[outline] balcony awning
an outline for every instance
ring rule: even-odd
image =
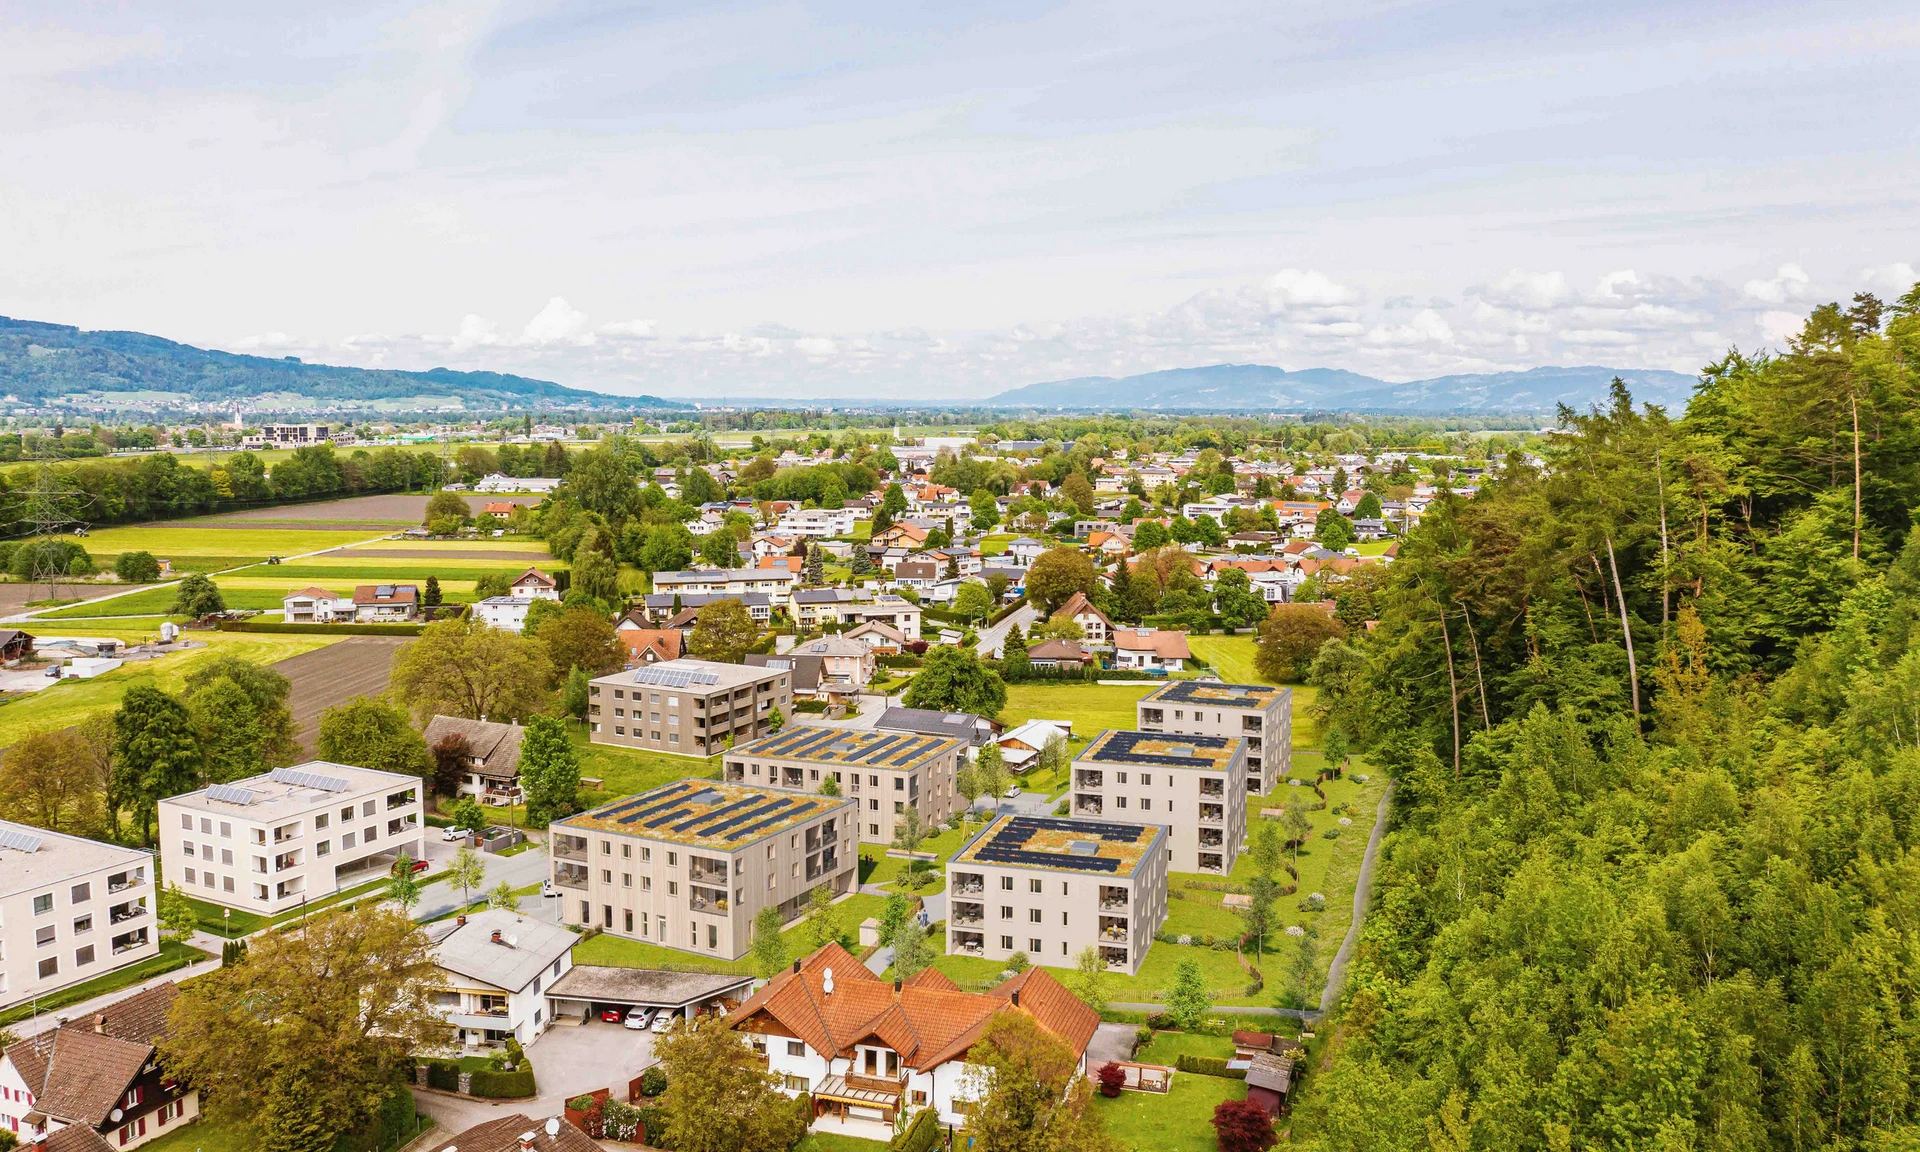
[[[844,1076],[829,1076],[811,1092],[814,1099],[828,1099],[851,1104],[892,1108],[898,1106],[902,1094],[899,1090],[885,1091],[870,1088],[850,1086]]]

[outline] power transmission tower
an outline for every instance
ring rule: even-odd
[[[68,534],[75,527],[84,528],[87,524],[77,516],[87,498],[56,472],[51,461],[44,458],[38,464],[32,485],[19,493],[22,501],[20,525],[28,530],[31,565],[29,573],[29,588],[44,582],[48,587],[48,599],[58,599],[60,585],[67,572],[59,550],[33,546],[46,538]]]

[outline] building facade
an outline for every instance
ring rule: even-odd
[[[168,874],[193,897],[268,917],[388,874],[390,865],[402,854],[423,861],[421,778],[323,761],[314,761],[160,800],[158,807],[161,853]]]
[[[579,940],[578,935],[559,925],[512,910],[491,908],[428,927],[439,986],[431,993],[433,1005],[457,1031],[463,1047],[476,1048],[500,1044],[512,1037],[524,1046],[532,1043],[552,1022],[545,992],[572,967],[572,948]]]
[[[960,739],[902,732],[793,725],[777,734],[733,747],[723,762],[726,781],[802,793],[818,793],[825,780],[832,778],[843,796],[858,805],[857,836],[860,843],[891,844],[908,808],[918,810],[924,828],[943,822],[960,813],[965,803],[956,790],[957,769],[967,755],[968,744]]]
[[[763,907],[778,907],[783,923],[801,914],[815,888],[825,885],[838,896],[857,884],[858,864],[852,800],[687,778],[555,823],[550,827],[552,878],[562,897],[562,923],[596,926],[611,934],[730,961],[745,955],[751,946],[754,919]]]
[[[1247,797],[1244,741],[1238,737],[1195,735],[1174,736],[1130,730],[1104,730],[1073,759],[1070,812],[1076,817],[1157,823],[1169,830],[1170,871],[1226,875],[1244,846],[1247,827]]]
[[[609,674],[589,681],[588,725],[590,742],[705,757],[724,747],[729,734],[737,744],[763,735],[775,708],[785,717],[792,716],[792,677],[790,671],[682,658]]]
[[[947,952],[1002,960],[1023,951],[1033,963],[1074,968],[1083,949],[1094,946],[1108,970],[1135,975],[1166,918],[1169,855],[1167,831],[1159,825],[1004,814],[983,828],[947,865],[948,895]]]
[[[0,820],[0,1007],[15,1005],[159,954],[153,859],[148,852]]]
[[[1147,732],[1241,737],[1246,743],[1247,790],[1254,795],[1267,795],[1291,770],[1292,689],[1262,685],[1217,684],[1198,681],[1176,681],[1151,692],[1137,703],[1137,728]]]

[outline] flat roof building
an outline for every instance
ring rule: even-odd
[[[1247,783],[1245,742],[1237,736],[1171,735],[1131,730],[1104,730],[1073,761],[1070,812],[1077,817],[1148,822],[1162,825],[1169,831],[1171,871],[1229,874],[1245,840],[1247,825]]]
[[[778,906],[783,923],[798,916],[815,888],[826,884],[836,896],[853,890],[858,867],[853,800],[688,777],[553,823],[550,828],[553,880],[562,893],[562,923],[597,926],[608,933],[726,960],[738,960],[750,948],[754,918],[764,906]]]
[[[1149,732],[1237,736],[1246,741],[1247,788],[1250,795],[1267,795],[1291,770],[1292,689],[1263,685],[1226,684],[1187,680],[1169,683],[1148,694],[1137,703],[1137,728]]]
[[[391,864],[403,853],[417,861],[425,858],[422,830],[422,778],[324,761],[310,762],[160,800],[158,807],[161,853],[168,872],[189,894],[215,904],[270,916],[386,875]]]
[[[21,1003],[159,954],[153,859],[149,852],[0,820],[0,1007]]]
[[[681,658],[612,673],[590,681],[587,719],[590,742],[704,757],[723,748],[730,734],[736,744],[763,735],[775,708],[785,717],[792,716],[792,672],[786,669],[764,668],[687,658]]]
[[[842,796],[858,804],[858,839],[863,843],[892,844],[899,821],[910,807],[919,811],[924,828],[944,822],[958,813],[965,804],[957,793],[956,776],[969,747],[963,739],[907,732],[832,728],[815,725],[794,725],[777,734],[734,747],[725,757],[725,778],[731,782],[766,786],[792,792],[817,793],[828,777],[837,783]]]
[[[1072,968],[1085,947],[1095,946],[1109,970],[1135,974],[1166,918],[1169,856],[1167,831],[1158,825],[1009,814],[991,821],[948,862],[948,952],[1002,961],[1021,951],[1034,963]]]

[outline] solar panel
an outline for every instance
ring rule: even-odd
[[[248,805],[252,803],[256,794],[249,790],[224,784],[216,784],[208,787],[206,794],[208,799],[241,805]]]
[[[37,851],[43,843],[43,838],[26,832],[0,827],[0,847],[31,853]]]
[[[618,822],[630,823],[680,805],[691,788],[686,785],[671,785],[665,790],[659,791],[641,799],[644,806],[621,817]]]
[[[743,811],[732,813],[729,817],[701,830],[700,835],[714,837],[748,822],[757,821],[777,815],[781,817],[802,806],[791,800],[781,799],[767,802]]]
[[[633,675],[633,683],[637,684],[666,687],[683,688],[695,685],[713,685],[719,683],[719,676],[714,673],[654,666],[636,670]]]
[[[788,810],[781,810],[752,824],[737,829],[728,833],[726,837],[729,841],[741,839],[765,828],[781,822],[794,813]],[[796,802],[792,807],[797,808],[803,806]]]
[[[711,808],[696,815],[692,815],[678,824],[672,825],[670,831],[683,832],[697,824],[718,819],[751,807],[760,801],[761,797],[749,796],[737,799],[731,803],[717,808]],[[713,801],[703,801],[698,797],[690,798],[689,803],[714,803],[720,798],[715,793]]]
[[[341,792],[350,788],[350,782],[342,778],[301,771],[290,768],[275,768],[270,773],[270,779],[279,783],[331,792]]]

